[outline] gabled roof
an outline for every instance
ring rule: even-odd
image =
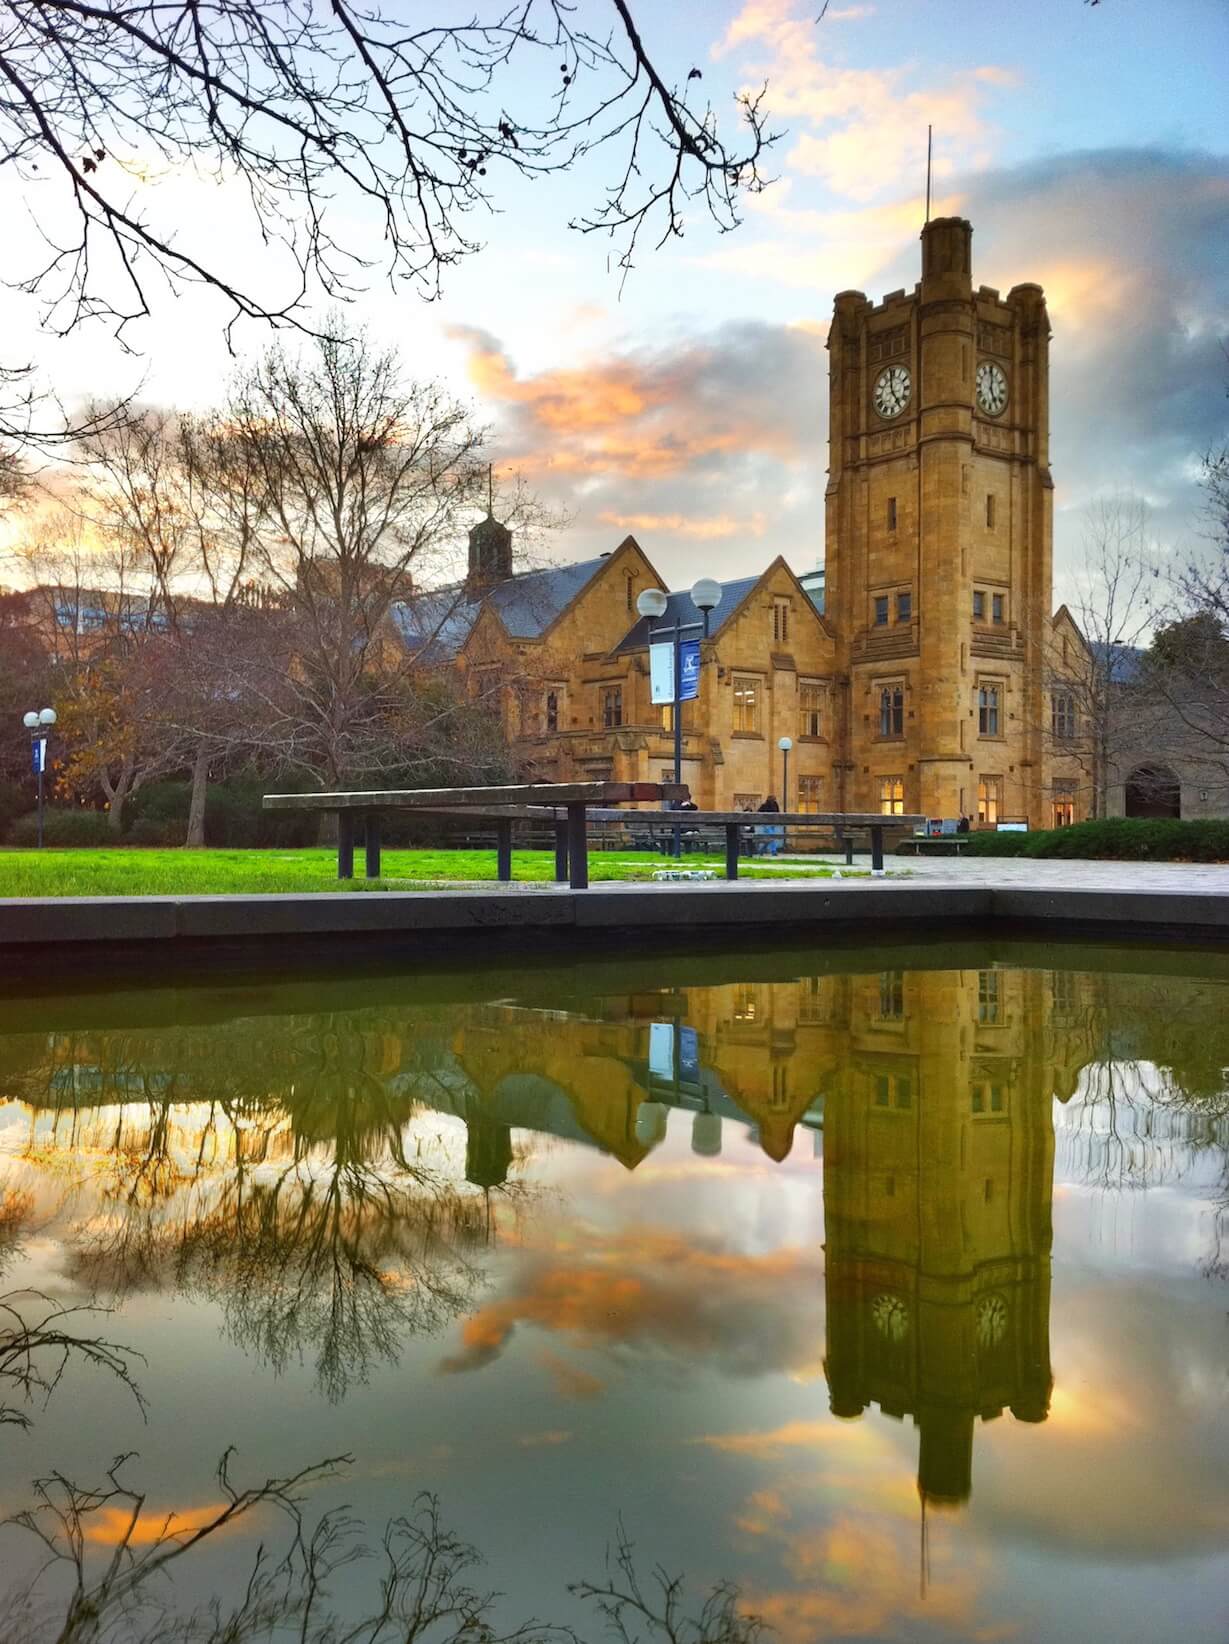
[[[485,606],[494,611],[511,639],[538,639],[601,571],[612,555],[606,555],[582,562],[521,572],[478,593],[461,584],[422,592],[392,607],[392,618],[408,644],[420,648],[424,661],[441,661],[455,656],[464,645]]]
[[[640,617],[616,648],[616,654],[646,648],[650,628],[660,625],[703,623],[703,614],[693,602],[689,591],[670,592],[667,597],[667,610],[663,618],[653,619]],[[762,579],[762,574],[721,583],[722,595],[720,603],[710,616],[710,635],[716,635],[735,614]]]

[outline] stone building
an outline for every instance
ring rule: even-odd
[[[921,282],[874,305],[860,291],[839,293],[829,334],[831,403],[824,573],[800,580],[780,557],[762,573],[725,584],[703,648],[699,697],[683,708],[683,776],[701,807],[752,808],[771,793],[792,809],[966,815],[985,826],[1016,818],[1042,827],[1084,815],[1083,789],[1053,739],[1052,486],[1049,465],[1049,324],[1041,288],[1020,284],[1006,294],[972,284],[970,223],[949,217],[923,228]],[[665,584],[634,537],[588,563],[513,574],[511,533],[489,516],[471,532],[469,576],[463,585],[416,597],[402,608],[403,632],[427,660],[453,660],[476,692],[498,704],[527,773],[544,780],[576,778],[659,779],[673,765],[670,713],[649,701],[648,623],[636,615],[636,594]],[[686,593],[672,593],[667,621],[702,621]],[[786,793],[778,740],[793,741]]]

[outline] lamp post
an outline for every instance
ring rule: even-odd
[[[29,711],[23,717],[23,724],[31,733],[32,765],[37,777],[37,845],[40,850],[44,845],[44,776],[48,735],[51,727],[56,723],[57,715],[53,708],[48,707],[38,711]]]
[[[645,588],[636,600],[638,613],[650,623],[650,642],[668,640],[673,646],[673,685],[674,781],[681,784],[682,744],[681,705],[682,676],[681,645],[683,634],[702,628],[703,637],[708,638],[711,612],[721,601],[721,586],[712,578],[700,578],[691,589],[691,601],[702,614],[702,621],[683,622],[678,621],[653,628],[651,624],[665,615],[668,608],[668,597],[658,588]],[[681,858],[681,827],[675,827],[673,834],[673,855]]]
[[[793,746],[792,739],[788,736],[782,736],[779,740],[777,745],[782,755],[782,794],[781,807],[784,812],[790,809],[788,799],[788,773],[789,753]]]

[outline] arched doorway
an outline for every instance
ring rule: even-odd
[[[1125,790],[1125,816],[1141,818],[1181,818],[1181,795],[1179,779],[1169,767],[1162,765],[1141,765],[1132,770],[1126,779]]]

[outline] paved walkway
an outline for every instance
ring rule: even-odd
[[[1043,889],[1152,890],[1229,894],[1229,864],[1149,863],[1070,859],[1040,859],[932,856],[916,858],[888,857],[887,882],[907,880],[915,884],[938,885],[1022,887]],[[844,868],[844,856],[798,857],[791,861]],[[756,865],[789,874],[790,861],[757,859]],[[868,857],[857,855],[853,871],[864,874],[869,865]]]

